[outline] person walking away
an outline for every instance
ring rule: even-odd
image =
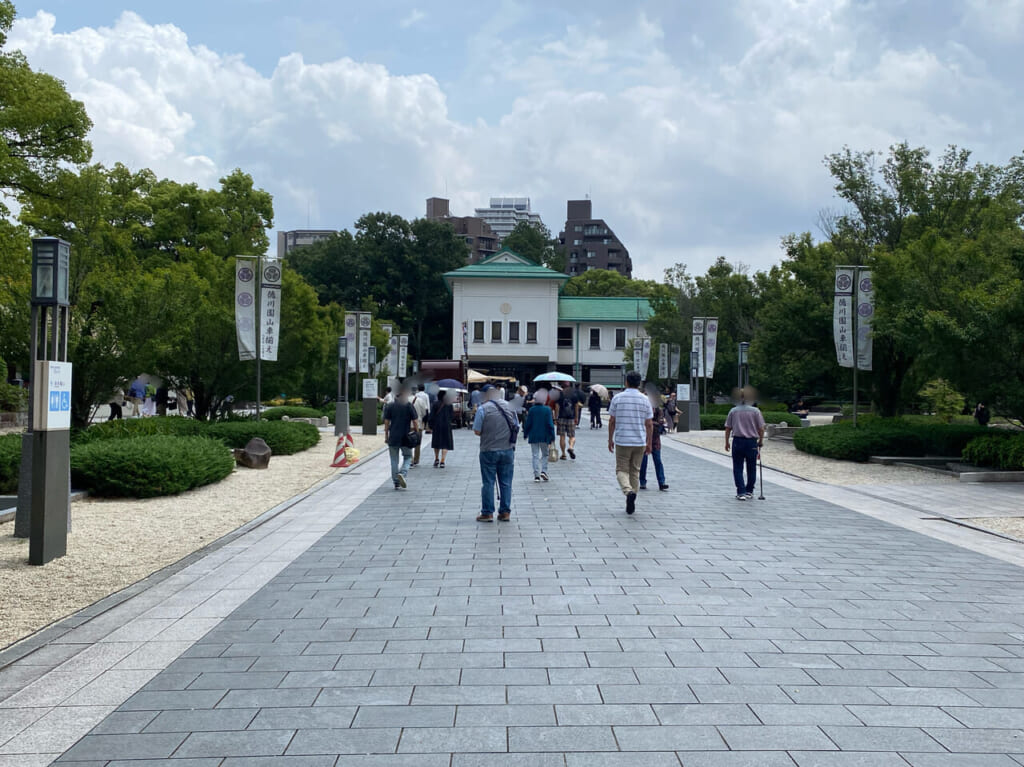
[[[158,416],[167,416],[169,397],[169,390],[166,384],[163,383],[156,389],[154,398],[155,402],[156,412]]]
[[[602,427],[601,420],[601,399],[597,392],[592,390],[589,395],[588,400],[588,407],[590,414],[590,429],[599,429]]]
[[[514,413],[508,403],[500,399],[498,390],[492,384],[487,384],[480,390],[483,400],[474,417],[473,428],[475,434],[480,437],[480,451],[479,458],[482,482],[481,499],[481,511],[476,519],[480,522],[492,522],[495,509],[495,483],[497,482],[499,499],[498,508],[498,521],[509,521],[511,513],[512,485],[514,470],[514,448],[519,429]]]
[[[527,414],[523,429],[525,437],[530,445],[532,454],[532,463],[535,482],[546,481],[550,480],[547,474],[549,445],[555,441],[556,431],[551,408],[547,406],[547,392],[542,389],[536,393],[533,404]]]
[[[765,421],[760,410],[747,402],[754,402],[755,395],[752,388],[744,387],[740,392],[739,403],[729,411],[725,424],[725,451],[730,452],[730,438],[732,438],[731,450],[733,465],[733,471],[737,500],[744,501],[752,499],[757,476],[757,462],[758,450],[762,446],[765,429]],[[744,468],[746,468],[746,479],[744,479]]]
[[[130,385],[129,390],[129,402],[131,406],[131,416],[138,417],[141,415],[141,408],[145,395],[145,383],[139,375]]]
[[[665,407],[666,426],[666,430],[670,432],[677,430],[678,416],[678,408],[677,395],[675,392],[671,392],[668,397]]]
[[[981,427],[987,427],[990,420],[990,413],[988,408],[983,402],[979,402],[974,411],[974,418]]]
[[[660,407],[654,407],[652,402],[653,412],[653,423],[651,449],[650,454],[645,454],[641,463],[639,479],[639,490],[647,490],[647,471],[649,459],[653,462],[659,490],[664,491],[668,490],[669,486],[666,481],[665,473],[661,455],[661,438],[668,430],[668,422],[666,412]]]
[[[635,511],[636,498],[639,488],[639,477],[643,456],[651,450],[653,434],[653,409],[649,400],[639,389],[642,379],[639,371],[630,371],[626,376],[626,388],[612,399],[609,408],[608,435],[608,448],[615,456],[616,465],[615,472],[620,488],[626,497],[626,513],[632,515]]]
[[[413,431],[417,431],[416,411],[408,399],[408,393],[402,389],[392,402],[384,408],[385,441],[388,446],[391,460],[392,479],[395,489],[407,488],[407,477],[412,457],[412,449],[407,443],[407,435]],[[402,458],[401,468],[399,464],[399,454]]]
[[[454,449],[453,431],[454,413],[453,402],[458,395],[454,392],[442,393],[435,403],[430,417],[431,439],[431,446],[434,451],[434,468],[445,468],[445,463],[448,452]]]
[[[143,416],[152,416],[156,414],[156,405],[155,398],[157,389],[152,382],[147,382],[144,387],[144,393]]]
[[[121,420],[123,417],[123,407],[125,403],[125,398],[123,390],[119,389],[115,391],[113,398],[109,404],[110,412],[108,420]]]
[[[419,464],[421,451],[422,433],[425,429],[426,420],[430,411],[430,404],[429,397],[426,392],[424,384],[419,384],[412,403],[416,413],[418,427],[416,428],[421,434],[421,441],[415,445],[413,452],[413,457],[411,466],[415,467]]]
[[[575,432],[578,404],[571,390],[562,391],[557,403],[558,412],[557,429],[561,451],[560,460],[566,460],[566,452],[575,461],[575,447],[576,439]]]

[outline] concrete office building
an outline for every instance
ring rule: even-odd
[[[566,253],[566,273],[573,276],[592,269],[604,269],[616,271],[628,277],[632,277],[632,263],[627,249],[603,219],[595,219],[592,214],[592,200],[569,200],[567,204],[567,218],[564,229],[559,235],[559,240]]]
[[[453,227],[457,235],[465,240],[469,252],[468,263],[475,263],[496,253],[499,246],[499,238],[487,223],[478,217],[457,217],[451,215],[449,200],[444,198],[432,197],[426,200],[426,218],[432,220],[438,220],[450,223]]]
[[[277,231],[277,257],[283,258],[296,248],[314,244],[319,241],[328,239],[337,234],[337,230],[308,230]]]
[[[530,198],[526,197],[493,197],[489,199],[490,207],[475,209],[475,215],[489,224],[491,228],[498,236],[500,240],[508,236],[521,220],[536,225],[542,225],[543,223],[539,214],[531,211]]]

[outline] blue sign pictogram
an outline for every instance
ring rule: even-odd
[[[70,392],[62,391],[60,394],[60,411],[70,411]]]
[[[56,391],[51,391],[49,394],[49,409],[52,413],[60,410],[60,401],[61,399],[60,392]]]

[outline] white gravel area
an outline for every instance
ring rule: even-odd
[[[992,518],[977,518],[965,520],[976,526],[999,533],[1010,536],[1019,540],[1024,541],[1024,517],[994,517]]]
[[[293,456],[272,457],[268,470],[237,469],[221,482],[178,495],[149,499],[84,499],[72,503],[72,532],[68,538],[68,555],[41,567],[28,566],[28,540],[13,538],[13,521],[0,526],[0,649],[175,562],[339,471],[331,467],[336,441],[332,434],[324,434],[317,446]],[[354,443],[364,457],[383,445],[383,436],[353,435]]]
[[[816,456],[798,451],[790,440],[766,440],[762,452],[762,462],[765,467],[777,469],[811,480],[832,485],[928,484],[957,483],[956,478],[912,468],[844,461]],[[684,443],[714,450],[724,454],[724,431],[702,431],[673,434],[672,438]]]

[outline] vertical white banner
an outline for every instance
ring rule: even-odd
[[[669,370],[669,358],[668,343],[659,343],[658,370],[658,375],[659,379],[667,379]]]
[[[681,359],[681,348],[679,344],[672,344],[670,348],[670,378],[674,380],[679,378],[680,365]]]
[[[870,270],[860,270],[857,281],[857,366],[859,370],[872,371],[873,353],[872,324],[875,305],[872,278]]]
[[[464,356],[468,357],[468,321],[464,320],[462,323],[462,331],[463,353]]]
[[[398,335],[393,335],[390,340],[390,346],[388,358],[390,371],[389,376],[393,378],[399,376],[399,345],[400,339]]]
[[[358,314],[354,312],[345,313],[345,337],[347,341],[348,369],[350,373],[356,372],[358,361]]]
[[[854,269],[836,268],[834,294],[834,312],[833,321],[834,341],[838,363],[841,367],[852,368],[854,363],[853,322],[853,315]]]
[[[256,360],[256,284],[255,263],[253,259],[236,258],[235,267],[236,272],[235,291],[235,310],[236,332],[239,355],[239,360]]]
[[[265,260],[262,268],[260,312],[261,316],[260,339],[260,354],[262,359],[268,361],[276,361],[280,329],[281,295],[281,287],[282,275],[280,264],[275,260]]]
[[[694,318],[692,325],[692,351],[697,352],[697,378],[703,378],[705,367],[705,347],[704,343],[705,323],[705,318]]]
[[[372,317],[369,312],[358,312],[358,373],[370,374],[369,355],[369,350],[371,343],[371,337]]]
[[[641,372],[644,378],[647,379],[650,364],[651,352],[651,340],[649,337],[643,339],[641,366]]]
[[[393,376],[397,362],[393,363],[391,357],[391,343],[393,336],[393,326],[390,324],[382,324],[381,328],[386,334],[388,350],[385,359],[379,362],[378,369],[386,367],[388,376]]]
[[[713,317],[706,318],[705,331],[705,365],[707,378],[713,378],[717,349],[718,319]]]
[[[641,368],[642,356],[642,339],[638,338],[634,339],[633,354],[633,370],[640,372],[642,372]]]
[[[408,366],[408,334],[401,334],[399,337],[399,349],[398,370],[397,375],[404,379],[408,374],[407,370]]]

